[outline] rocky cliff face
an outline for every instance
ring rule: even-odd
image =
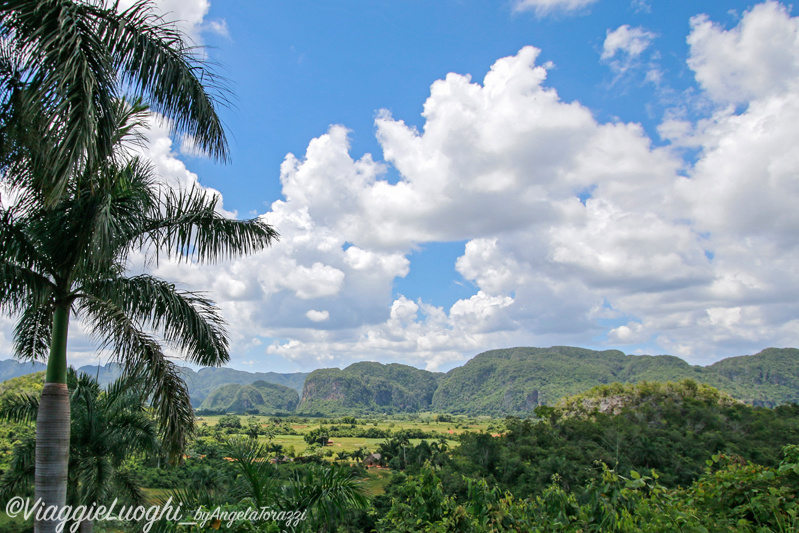
[[[344,414],[370,412],[402,412],[417,411],[429,408],[437,385],[438,374],[405,365],[395,364],[383,365],[379,363],[364,362],[354,364],[342,370],[336,369],[322,369],[312,372],[306,380],[298,412],[303,413]]]

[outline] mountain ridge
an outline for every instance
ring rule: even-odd
[[[333,368],[315,370],[309,373],[255,373],[227,368],[203,368],[198,371],[182,367],[194,407],[198,408],[220,387],[236,384],[240,387],[228,387],[231,402],[237,393],[245,399],[238,409],[249,402],[251,410],[270,404],[266,410],[289,411],[293,409],[280,409],[260,391],[241,393],[241,387],[262,381],[294,389],[300,398],[295,411],[299,414],[343,414],[433,411],[457,414],[525,415],[540,405],[553,405],[561,398],[581,393],[601,384],[678,381],[689,379],[710,385],[752,405],[772,406],[799,401],[799,350],[792,348],[767,348],[756,354],[726,358],[707,366],[691,365],[679,357],[668,355],[628,355],[618,350],[600,351],[568,346],[555,346],[547,348],[518,347],[485,351],[446,373],[437,373],[398,363],[357,362],[343,369]],[[44,369],[43,365],[0,360],[0,381]],[[78,369],[99,376],[101,383],[113,381],[120,369],[111,364],[103,366],[85,366]],[[280,406],[288,407],[286,396]]]

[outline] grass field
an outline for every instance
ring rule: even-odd
[[[423,431],[434,431],[444,434],[457,434],[467,431],[475,431],[486,430],[491,426],[501,421],[485,417],[474,418],[458,417],[453,417],[452,421],[443,422],[435,420],[435,415],[429,414],[422,414],[418,419],[410,420],[400,418],[396,419],[388,418],[358,420],[357,426],[365,428],[374,427],[396,431],[403,429],[419,429]],[[320,426],[338,425],[342,427],[348,427],[348,424],[341,423],[340,419],[334,418],[299,418],[300,423],[291,423],[292,428],[304,433]],[[250,419],[265,427],[272,425],[271,421],[274,417],[262,415],[238,415],[243,425],[249,424]],[[200,425],[215,426],[222,415],[198,417],[196,422]],[[292,417],[287,420],[297,420],[297,417]]]
[[[437,421],[434,414],[421,415],[418,419],[409,420],[400,418],[395,419],[389,418],[358,420],[355,428],[364,430],[374,427],[380,430],[387,430],[393,433],[402,430],[420,430],[426,432],[433,432],[446,439],[449,446],[457,446],[456,436],[466,431],[493,431],[501,421],[488,418],[471,419],[463,417],[455,417],[450,421]],[[291,427],[298,435],[281,434],[282,425],[272,424],[273,417],[258,415],[240,415],[240,420],[244,429],[253,422],[266,431],[271,428],[277,432],[271,441],[283,446],[287,454],[292,451],[299,456],[304,454],[309,445],[305,441],[303,435],[317,428],[330,428],[334,426],[350,428],[350,424],[341,424],[340,419],[304,418],[289,418]],[[364,446],[370,453],[375,451],[384,438],[344,437],[333,437],[331,442],[326,447],[325,454],[329,460],[334,460],[338,452],[350,453]],[[212,428],[216,426],[222,415],[197,417],[198,426]],[[417,445],[422,439],[411,439],[411,444]],[[332,453],[332,457],[327,455],[328,450]],[[259,440],[267,440],[262,435]]]

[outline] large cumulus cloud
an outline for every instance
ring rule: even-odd
[[[434,83],[424,109],[425,124],[421,132],[384,112],[375,121],[384,161],[399,170],[401,180],[395,184],[381,178],[382,167],[371,159],[349,160],[345,133],[338,127],[312,142],[303,160],[289,156],[283,170],[287,204],[306,211],[349,243],[375,252],[406,254],[415,245],[433,241],[468,240],[456,269],[475,286],[475,295],[444,310],[402,297],[383,310],[384,323],[363,315],[364,326],[351,330],[351,344],[334,338],[343,331],[272,345],[271,351],[299,359],[316,353],[428,362],[433,367],[475,350],[515,343],[601,343],[634,349],[644,345],[702,362],[767,346],[797,344],[796,268],[797,202],[799,159],[791,147],[797,136],[795,50],[797,24],[778,3],[769,2],[746,12],[737,26],[727,31],[701,16],[692,20],[689,66],[695,71],[699,86],[716,110],[698,123],[664,124],[663,132],[678,131],[671,146],[656,148],[638,125],[619,122],[601,124],[579,102],[564,102],[546,83],[546,67],[536,63],[538,50],[531,47],[496,62],[481,84],[456,73]],[[695,163],[684,161],[678,148],[687,144],[702,149]],[[785,46],[777,53],[756,35],[777,35]]]
[[[773,345],[798,345],[799,236],[799,157],[793,147],[799,135],[799,69],[794,68],[799,29],[782,5],[769,1],[746,12],[737,26],[726,30],[701,15],[691,21],[689,66],[711,111],[696,122],[665,121],[660,130],[668,144],[657,147],[639,125],[619,121],[602,123],[581,103],[564,101],[547,82],[547,65],[538,64],[539,49],[526,46],[515,55],[497,60],[481,82],[456,73],[433,83],[423,111],[424,127],[419,131],[383,110],[374,122],[382,155],[352,156],[346,127],[336,125],[310,142],[304,154],[287,156],[280,170],[284,197],[261,216],[280,230],[281,242],[268,251],[215,266],[162,263],[155,273],[212,293],[230,323],[234,357],[281,356],[303,368],[346,364],[361,359],[404,362],[433,369],[449,367],[482,350],[513,345],[600,345],[677,354],[701,363]],[[454,266],[473,292],[447,308],[393,293],[393,283],[414,268],[411,252],[430,242],[466,241]],[[154,130],[147,154],[162,174],[186,186],[198,181],[180,162],[165,130]],[[685,146],[699,150],[693,159],[683,157]],[[777,50],[762,35],[779,36]],[[395,167],[400,179],[388,179],[387,167]],[[520,1],[517,7],[553,4]]]
[[[454,72],[433,84],[424,108],[424,127],[420,132],[384,111],[375,120],[383,162],[369,155],[353,158],[344,126],[336,126],[310,142],[303,156],[288,155],[280,169],[284,197],[264,216],[282,232],[282,242],[272,250],[206,272],[203,283],[217,292],[240,347],[264,338],[266,352],[309,366],[344,364],[361,358],[404,362],[433,368],[449,366],[482,349],[515,344],[604,344],[634,349],[651,345],[701,362],[774,344],[796,344],[796,213],[798,158],[790,147],[797,134],[796,75],[782,67],[775,84],[759,83],[739,74],[742,68],[760,72],[776,61],[750,33],[755,30],[796,40],[796,23],[779,4],[766,3],[745,14],[738,26],[726,31],[702,16],[692,20],[690,65],[705,96],[717,105],[715,113],[696,123],[665,124],[663,131],[678,131],[671,147],[655,147],[640,126],[621,122],[599,123],[580,102],[564,102],[546,82],[547,67],[537,63],[539,51],[531,46],[496,62],[481,84]],[[391,294],[393,281],[413,268],[409,252],[426,242],[468,241],[454,267],[475,288],[472,296],[445,308]],[[677,146],[700,146],[701,153],[694,164],[685,163]],[[387,180],[386,165],[395,166],[401,179]],[[748,104],[738,112],[727,103]],[[185,276],[186,269],[165,274]]]

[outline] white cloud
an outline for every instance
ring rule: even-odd
[[[608,30],[603,46],[603,51],[601,57],[604,61],[615,57],[619,54],[625,54],[630,57],[638,57],[650,46],[656,35],[651,32],[647,31],[640,27],[632,28],[628,25],[623,25],[612,31]]]
[[[628,25],[623,25],[612,31],[607,29],[601,57],[602,62],[606,63],[617,76],[616,80],[629,73],[642,68],[646,71],[643,80],[656,86],[660,85],[663,74],[659,66],[656,53],[645,54],[650,57],[644,57],[644,52],[650,48],[657,35],[640,27],[632,28]]]
[[[625,325],[620,326],[609,331],[608,338],[611,343],[624,345],[625,344],[632,344],[646,342],[649,336],[644,327],[641,323],[632,321]]]
[[[306,316],[313,322],[323,322],[329,319],[329,312],[325,310],[324,311],[312,310],[307,311]]]
[[[344,279],[345,273],[331,266],[316,262],[310,268],[300,265],[292,272],[284,282],[286,287],[294,291],[297,297],[301,299],[311,299],[331,296],[335,296],[341,289]]]
[[[799,71],[781,70],[773,87],[756,81],[774,68],[771,47],[747,35],[762,24],[780,36],[797,24],[779,4],[768,3],[750,10],[736,27],[725,31],[705,19],[695,19],[688,41],[698,84],[720,104],[747,98],[745,111],[723,107],[697,121],[672,118],[661,126],[661,134],[676,146],[700,148],[695,162],[688,163],[671,147],[655,147],[639,124],[601,123],[580,102],[565,102],[546,83],[548,69],[536,63],[540,51],[530,46],[497,61],[480,84],[465,75],[451,74],[433,84],[424,108],[424,126],[418,130],[382,111],[375,122],[384,162],[370,156],[352,157],[346,127],[336,125],[309,143],[305,154],[287,156],[280,170],[284,199],[273,203],[265,217],[283,235],[280,243],[268,251],[216,265],[161,263],[155,273],[205,291],[218,301],[230,325],[234,357],[253,359],[254,341],[263,340],[268,356],[281,356],[303,368],[346,364],[355,360],[399,361],[432,369],[447,368],[484,349],[513,345],[594,344],[606,337],[608,346],[653,343],[661,350],[703,363],[764,348],[799,344],[799,215],[799,157],[793,147],[799,135]],[[446,307],[392,293],[394,281],[414,268],[411,251],[427,242],[466,241],[464,252],[454,265],[473,293]],[[177,158],[165,127],[155,127],[147,153],[168,182],[192,185],[198,180]],[[646,45],[620,35],[612,56],[646,54]],[[387,164],[396,167],[400,179],[390,182],[384,176]],[[756,70],[753,81],[739,77],[743,68]]]
[[[569,13],[579,11],[588,6],[596,2],[598,0],[514,0],[513,6],[515,11],[535,11],[536,15],[541,16],[556,12],[564,12]]]
[[[263,296],[225,308],[240,337],[282,338],[266,350],[302,365],[343,364],[360,359],[401,361],[433,369],[452,365],[485,348],[513,345],[586,344],[605,334],[610,344],[657,343],[663,350],[704,362],[772,344],[789,345],[799,341],[788,325],[796,308],[797,230],[795,177],[799,164],[790,147],[799,118],[794,100],[788,97],[754,101],[743,115],[726,110],[697,123],[675,122],[663,129],[704,149],[685,179],[685,163],[668,148],[654,148],[640,125],[597,122],[586,107],[562,101],[545,83],[548,70],[536,63],[539,51],[528,46],[512,57],[498,60],[480,85],[464,75],[451,74],[433,84],[424,109],[425,128],[418,131],[383,111],[375,121],[385,163],[351,156],[346,129],[337,125],[310,143],[303,157],[288,155],[280,171],[285,200],[274,203],[268,217],[284,237],[273,250],[240,261],[238,281],[258,289]],[[467,245],[455,268],[474,288],[474,294],[446,308],[391,295],[392,282],[414,268],[408,254],[420,243],[466,239]],[[614,50],[643,54],[646,47],[620,38]],[[396,166],[401,178],[396,184],[384,180],[385,164]],[[626,317],[627,324],[606,329],[598,320]],[[234,268],[230,265],[214,276],[217,282]],[[721,65],[707,63],[703,66],[723,74]]]
[[[757,5],[744,15],[740,23],[734,28],[726,30],[714,23],[705,15],[696,16],[691,21],[692,32],[687,39],[692,51],[687,63],[695,71],[697,80],[710,96],[720,102],[744,103],[751,100],[788,91],[796,91],[799,78],[799,20],[789,17],[787,8],[780,3],[770,1]]]

